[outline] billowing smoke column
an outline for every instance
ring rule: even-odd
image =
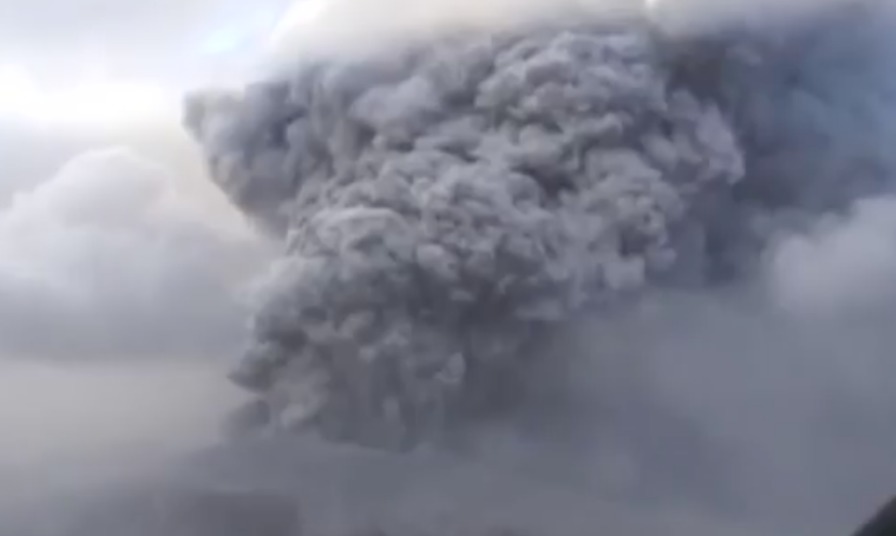
[[[838,144],[838,127],[816,110],[839,104],[846,122],[863,117],[861,93],[841,92],[842,72],[824,63],[854,52],[815,19],[804,27],[680,37],[671,43],[644,20],[594,26],[573,25],[488,34],[473,32],[358,57],[306,62],[284,76],[248,87],[243,95],[203,94],[190,99],[186,122],[205,149],[215,180],[257,224],[284,241],[284,254],[264,284],[261,303],[252,325],[252,344],[232,378],[262,398],[261,417],[271,429],[313,427],[332,439],[389,447],[414,445],[514,401],[529,363],[538,358],[537,340],[569,320],[655,284],[697,284],[747,271],[740,260],[752,257],[793,209],[809,212],[836,207],[861,180],[843,180],[844,166],[861,162],[870,179],[886,171],[889,157],[857,139]],[[877,71],[866,64],[852,66],[858,74]]]

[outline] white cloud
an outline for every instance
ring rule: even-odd
[[[288,60],[296,51],[339,50],[353,50],[384,42],[395,37],[414,37],[459,26],[490,27],[544,19],[555,16],[579,15],[583,13],[600,14],[626,12],[641,8],[646,0],[427,0],[422,2],[417,0],[295,0],[271,36],[271,48],[275,55]]]
[[[155,121],[165,117],[174,120],[179,114],[179,97],[174,93],[148,82],[105,79],[101,77],[87,78],[65,86],[48,87],[40,85],[23,66],[10,64],[0,67],[0,116],[12,117],[42,123],[76,125],[88,127]]]
[[[240,315],[238,296],[240,285],[251,272],[261,247],[243,236],[233,236],[206,222],[174,186],[174,178],[159,166],[123,148],[89,152],[67,163],[54,178],[16,196],[7,210],[0,212],[0,353],[81,357],[145,354],[190,354],[217,351],[239,340]]]
[[[789,309],[805,313],[824,314],[868,311],[891,304],[896,295],[896,200],[890,196],[865,200],[856,204],[851,214],[844,218],[829,218],[819,223],[808,233],[789,237],[777,246],[772,253],[770,271],[772,287],[779,302]]]

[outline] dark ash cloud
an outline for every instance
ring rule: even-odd
[[[892,481],[886,454],[896,437],[886,420],[892,404],[886,388],[892,311],[890,203],[895,163],[888,147],[894,118],[891,42],[895,19],[889,4],[870,1],[796,7],[780,18],[745,16],[734,10],[670,29],[663,18],[532,25],[494,31],[468,28],[361,53],[300,58],[267,80],[248,86],[241,94],[205,93],[189,99],[186,122],[205,151],[215,181],[260,228],[283,243],[283,255],[265,279],[249,337],[251,346],[232,378],[259,395],[263,429],[310,429],[332,439],[391,448],[470,441],[502,456],[548,442],[545,458],[576,460],[546,464],[601,497],[614,477],[636,501],[694,501],[734,517],[812,534],[861,517]],[[512,430],[509,446],[496,441],[493,430]],[[603,463],[613,450],[631,458]]]

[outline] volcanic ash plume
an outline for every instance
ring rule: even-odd
[[[537,336],[587,308],[597,307],[664,274],[697,274],[704,231],[696,214],[713,198],[725,195],[744,172],[735,137],[716,107],[670,85],[657,45],[647,28],[636,24],[623,27],[569,28],[500,35],[455,37],[396,53],[302,65],[285,77],[251,86],[241,96],[204,94],[189,102],[187,123],[204,146],[215,179],[242,210],[285,242],[284,255],[263,285],[262,302],[252,325],[252,344],[232,378],[262,395],[270,426],[277,428],[315,427],[329,438],[382,446],[412,445],[499,404],[494,393],[512,393]]]

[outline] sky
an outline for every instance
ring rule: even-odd
[[[255,3],[236,0],[163,0],[147,3],[126,3],[103,0],[37,0],[29,3],[0,2],[0,180],[0,206],[15,188],[43,180],[68,159],[86,149],[94,149],[112,143],[184,145],[172,128],[179,120],[180,95],[186,89],[212,84],[223,78],[234,75],[255,60],[287,5],[289,0],[263,0]]]
[[[93,68],[98,61],[122,75],[143,76],[180,74],[206,61],[210,56],[227,52],[234,53],[263,41],[288,4],[287,0],[263,0],[259,2],[248,2],[237,0],[162,0],[144,3],[126,3],[109,0],[38,0],[27,3],[3,2],[0,6],[0,42],[9,62],[27,61],[41,69],[76,75],[84,68]]]

